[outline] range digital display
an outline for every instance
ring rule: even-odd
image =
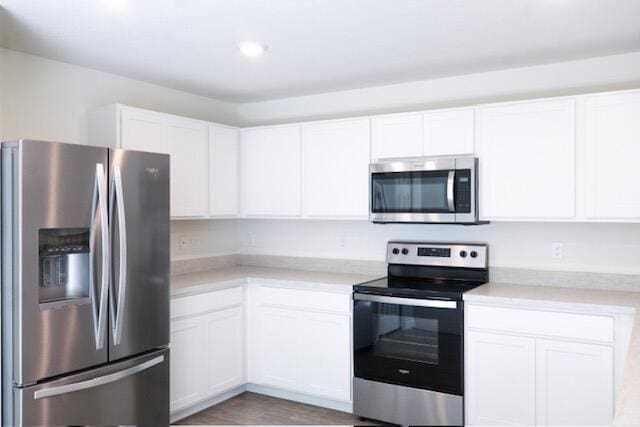
[[[417,252],[418,256],[435,257],[444,257],[449,258],[451,255],[451,249],[447,248],[420,247],[419,247]]]

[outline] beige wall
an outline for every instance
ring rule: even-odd
[[[87,143],[87,112],[90,108],[115,102],[120,102],[128,105],[207,120],[233,124],[237,122],[234,105],[208,98],[90,69],[0,48],[0,135],[3,140],[22,138],[39,139],[79,143]]]

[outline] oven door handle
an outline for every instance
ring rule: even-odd
[[[414,306],[434,308],[453,309],[457,308],[457,301],[448,301],[436,300],[407,298],[393,297],[377,295],[354,293],[353,300],[358,300],[376,302],[391,304],[410,306]]]
[[[456,171],[452,170],[448,172],[447,185],[447,200],[448,208],[450,212],[455,212],[454,188],[455,178],[455,172]]]

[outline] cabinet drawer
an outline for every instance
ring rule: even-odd
[[[243,287],[238,286],[231,288],[223,289],[195,295],[175,298],[171,300],[171,318],[189,316],[237,305],[243,304]]]
[[[259,299],[261,304],[265,305],[298,309],[305,309],[345,313],[350,313],[351,301],[350,294],[346,294],[327,292],[261,286],[259,290]]]
[[[520,333],[556,337],[560,337],[607,342],[612,342],[614,338],[614,320],[612,316],[540,311],[535,310],[499,307],[469,304],[465,308],[468,328],[472,328]]]

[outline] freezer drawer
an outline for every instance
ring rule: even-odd
[[[164,426],[169,425],[169,349],[164,349],[138,357],[30,387],[14,389],[15,425],[125,425]]]

